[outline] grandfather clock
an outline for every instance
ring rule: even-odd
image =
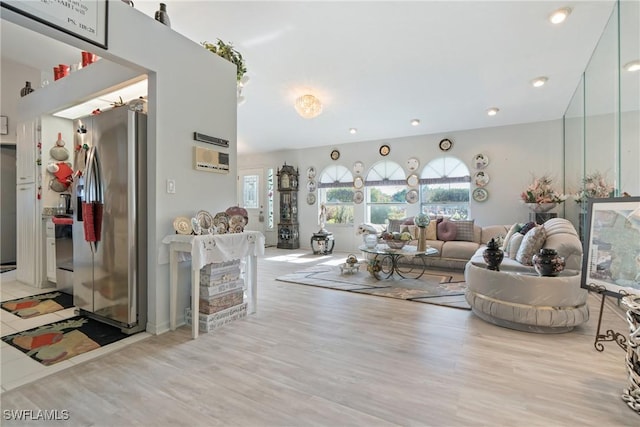
[[[298,170],[293,167],[285,163],[284,166],[277,171],[279,196],[280,202],[280,220],[278,224],[278,240],[277,247],[287,249],[299,249],[299,233],[298,214],[297,199],[299,176]]]

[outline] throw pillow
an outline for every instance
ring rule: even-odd
[[[526,235],[528,231],[529,231],[538,225],[534,222],[529,222],[525,224],[524,225],[519,232],[524,235]]]
[[[543,247],[546,237],[546,233],[544,227],[540,225],[533,228],[526,233],[518,250],[515,260],[524,265],[532,265],[532,257]]]
[[[509,242],[509,241],[514,233],[517,233],[522,228],[522,224],[516,223],[511,226],[512,227],[508,230],[507,234],[504,239],[504,243],[502,248],[506,253]]]
[[[437,224],[436,220],[432,220],[426,228],[426,239],[429,240],[437,240]]]
[[[511,237],[507,247],[507,251],[504,253],[510,258],[514,260],[516,256],[523,239],[525,236],[519,233],[514,233]]]
[[[451,241],[456,239],[457,230],[454,222],[450,221],[441,221],[437,226],[437,240],[446,241]]]
[[[454,222],[457,230],[455,240],[460,241],[465,241],[474,242],[474,220],[459,220]]]
[[[415,225],[414,221],[414,217],[410,217],[406,219],[403,224],[406,225]]]

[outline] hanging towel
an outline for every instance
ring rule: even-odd
[[[103,214],[103,204],[100,202],[93,202],[94,224],[95,237],[95,241],[97,242],[101,241],[101,234]]]
[[[82,209],[83,221],[84,233],[85,241],[90,242],[96,242],[95,223],[94,207],[94,203],[88,202],[82,202]]]

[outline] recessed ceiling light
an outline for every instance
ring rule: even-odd
[[[637,60],[629,62],[623,66],[626,71],[634,72],[632,71],[640,71],[640,60]]]
[[[410,120],[412,121],[410,122],[412,126],[418,126],[420,124],[420,120],[418,119],[412,119],[414,120]]]
[[[350,128],[349,131],[350,134],[355,134],[357,133],[357,129],[355,128]]]
[[[535,78],[532,82],[531,82],[534,87],[540,87],[544,85],[548,80],[548,78],[543,76]]]
[[[568,17],[572,10],[571,8],[565,7],[567,8],[562,8],[555,11],[550,15],[549,19],[551,23],[555,24],[559,24],[565,21],[567,17]]]
[[[499,111],[499,109],[495,107],[494,107],[487,110],[487,114],[490,116],[495,116]]]

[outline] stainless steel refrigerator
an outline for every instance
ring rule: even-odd
[[[133,333],[145,330],[147,318],[147,281],[146,162],[146,115],[123,106],[75,121],[74,148],[76,152],[74,169],[79,175],[74,181],[73,202],[74,206],[73,253],[74,272],[73,283],[74,303],[81,313],[121,328],[125,333]]]

